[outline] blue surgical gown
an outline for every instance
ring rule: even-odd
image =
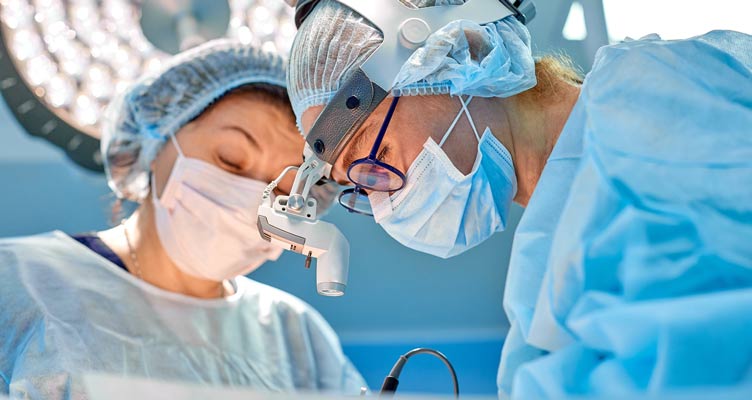
[[[500,397],[551,398],[578,395],[614,396],[641,393],[654,394],[703,388],[711,398],[714,390],[752,384],[752,37],[737,32],[715,31],[699,37],[676,41],[662,41],[655,37],[604,47],[599,51],[576,104],[545,167],[515,235],[504,304],[512,325],[502,353],[498,381]]]
[[[0,241],[0,393],[10,393],[11,398],[52,399],[85,399],[82,375],[91,372],[123,376],[240,387],[265,391],[323,391],[357,394],[365,382],[343,353],[335,333],[320,315],[308,305],[291,295],[243,277],[235,278],[236,293],[223,299],[198,299],[162,290],[134,277],[63,233],[54,233]]]

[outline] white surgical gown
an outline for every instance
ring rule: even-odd
[[[364,381],[343,353],[335,333],[322,317],[308,305],[291,295],[243,277],[236,278],[237,293],[222,299],[198,299],[162,290],[139,280],[61,232],[0,241],[0,394],[9,392],[12,398],[53,399],[85,399],[80,375],[90,371],[128,376],[252,388],[267,391],[327,391],[357,394]]]
[[[504,304],[512,325],[503,350],[498,380],[500,396],[519,398],[554,398],[569,395],[609,396],[703,389],[711,399],[715,390],[752,384],[752,37],[735,32],[715,31],[703,36],[679,41],[662,41],[655,37],[601,48],[582,88],[581,95],[543,172],[515,235]]]

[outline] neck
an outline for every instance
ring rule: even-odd
[[[153,207],[150,201],[146,200],[122,225],[99,233],[100,238],[115,252],[134,276],[162,289],[172,292],[205,299],[222,297],[227,291],[226,283],[197,278],[183,273],[172,261],[163,248],[156,229]],[[138,263],[138,267],[131,256],[131,249]],[[127,239],[125,234],[127,229]]]
[[[478,113],[486,122],[494,134],[512,154],[518,187],[514,201],[523,206],[527,205],[549,157],[580,94],[580,88],[562,82],[556,92],[557,100],[543,103],[533,98],[526,98],[524,94],[505,98],[488,98],[476,105],[480,108]]]

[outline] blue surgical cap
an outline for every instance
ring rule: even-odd
[[[101,148],[109,186],[121,198],[137,201],[144,199],[149,191],[150,165],[168,138],[189,122],[198,116],[210,105],[232,89],[248,84],[260,83],[285,87],[285,63],[279,55],[246,45],[234,40],[221,39],[206,43],[173,57],[159,74],[146,77],[135,83],[113,101],[106,110],[101,141]]]
[[[536,85],[534,62],[530,47],[530,36],[527,28],[514,17],[510,16],[498,22],[481,26],[469,20],[454,21],[432,34],[424,45],[415,51],[404,65],[393,83],[392,94],[398,96],[444,94],[489,97],[510,97]],[[362,64],[382,44],[383,36],[379,30],[354,11],[334,0],[322,0],[301,26],[290,54],[290,69],[288,77],[289,94],[299,127],[302,114],[310,107],[328,104],[347,75]],[[418,8],[434,6],[463,4],[466,0],[399,0],[410,6]]]

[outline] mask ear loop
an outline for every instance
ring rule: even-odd
[[[480,139],[471,116],[467,108],[467,104],[469,104],[473,97],[469,96],[466,104],[461,95],[459,98],[461,104],[461,108],[450,126],[440,141],[439,146],[441,148],[451,133],[454,129],[459,120],[464,113],[468,118],[477,140],[481,140]]]
[[[160,196],[157,196],[156,183],[154,177],[154,171],[151,171],[149,179],[150,181],[150,189],[152,197],[158,200]],[[178,158],[185,158],[181,148],[177,141],[174,133],[169,135],[169,137],[175,147],[178,154]]]
[[[181,158],[185,158],[185,157],[176,139],[176,135],[173,133],[174,134],[170,134],[169,136],[172,142],[175,147],[177,152]]]

